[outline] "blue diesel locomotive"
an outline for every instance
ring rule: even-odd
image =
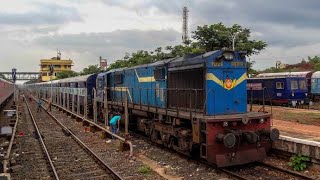
[[[104,88],[107,90],[109,117],[118,112],[124,113],[124,101],[128,102],[130,124],[156,142],[182,153],[202,158],[220,167],[246,163],[263,159],[271,146],[271,142],[277,140],[280,132],[276,129],[271,129],[270,118],[270,113],[247,112],[246,79],[246,63],[245,54],[227,50],[218,50],[199,55],[189,55],[182,57],[168,59],[149,64],[127,68],[111,70],[105,74],[107,83]]]
[[[271,114],[266,112],[247,112],[246,82],[247,83],[245,52],[227,50],[218,50],[199,55],[186,55],[182,57],[167,59],[148,64],[128,68],[116,69],[85,78],[81,78],[81,82],[84,82],[85,92],[80,98],[91,98],[86,101],[92,101],[93,94],[93,103],[86,103],[94,110],[89,112],[90,116],[101,121],[111,117],[115,114],[128,112],[130,128],[141,131],[153,141],[173,149],[184,154],[203,159],[220,167],[242,164],[263,159],[271,147],[272,141],[276,141],[279,136],[279,130],[271,128]],[[77,78],[58,81],[55,95],[58,100],[58,104],[63,104],[67,108],[76,111],[73,104],[73,108],[67,107],[70,102],[75,102],[75,96],[73,88],[79,88],[78,84],[70,84],[76,82]],[[42,87],[36,84],[29,87],[33,88]],[[85,108],[78,106],[80,110]]]

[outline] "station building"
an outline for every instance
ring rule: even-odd
[[[50,81],[50,65],[52,64],[54,67],[54,71],[52,77],[53,81],[54,80],[59,72],[70,71],[71,71],[71,67],[73,66],[73,62],[71,59],[67,60],[61,59],[59,55],[58,57],[54,57],[50,59],[41,59],[40,61],[40,65],[41,79],[43,82],[46,81]]]

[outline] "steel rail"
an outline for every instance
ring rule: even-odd
[[[62,123],[51,113],[45,110],[44,106],[42,104],[42,109],[55,121],[66,133],[70,134],[73,139],[86,151],[96,160],[98,161],[101,166],[106,169],[112,174],[113,178],[119,180],[123,180],[123,178],[117,173],[97,155],[87,146],[68,128]]]
[[[6,173],[7,173],[8,167],[7,169],[8,165],[8,161],[10,158],[11,151],[13,144],[13,143],[15,136],[17,126],[19,119],[19,112],[18,114],[19,110],[18,105],[16,107],[16,119],[12,134],[9,145],[7,150],[6,155],[4,158],[3,163],[3,172]]]
[[[129,145],[130,151],[130,155],[128,156],[132,157],[133,155],[133,146],[131,142],[124,138],[119,136],[118,135],[111,132],[105,128],[100,125],[81,116],[73,112],[54,103],[51,104],[51,105],[63,110],[64,111],[70,114],[71,114],[76,117],[83,120],[84,121],[85,121],[94,126],[98,128],[112,136]],[[48,103],[46,99],[42,99],[45,101]],[[30,94],[34,99],[35,101],[35,98]]]
[[[50,165],[55,177],[55,179],[59,180],[59,177],[56,170],[48,151],[44,142],[39,129],[36,122],[32,112],[31,111],[31,110],[27,101],[27,100],[23,94],[23,97],[26,104],[28,110],[31,117],[32,121],[37,133],[42,146],[45,152],[45,154],[50,164]]]
[[[259,166],[263,166],[273,170],[278,171],[297,177],[301,179],[314,180],[313,178],[309,177],[299,173],[284,169],[279,167],[273,166],[269,164],[262,162],[259,162],[261,161],[255,163]],[[194,162],[198,162],[202,163],[207,166],[216,169],[216,170],[229,176],[240,180],[248,180],[252,178],[247,178],[244,176],[237,174],[237,173],[227,169],[228,168],[219,168],[205,161],[199,160],[193,160]],[[139,133],[132,131],[130,131],[130,134],[134,135],[132,136],[137,136],[142,139],[158,147],[163,148],[164,148],[170,152],[174,153],[178,153],[177,152],[169,148],[162,146],[162,145],[152,141],[150,139],[143,135]],[[181,154],[178,155],[188,158],[189,156]]]
[[[238,173],[235,173],[224,168],[218,168],[218,171],[220,171],[226,174],[227,174],[227,175],[240,180],[249,180],[249,179],[237,174]]]
[[[114,178],[115,179],[122,180],[123,178],[117,173],[107,164],[95,153],[84,143],[68,128],[63,124],[51,113],[47,111],[45,111],[49,116],[53,118],[64,131],[71,135],[72,138],[91,155],[95,159],[101,164],[109,171],[111,172]],[[42,108],[44,109],[43,105]]]
[[[315,179],[308,176],[305,176],[305,175],[295,172],[289,170],[274,166],[273,165],[262,162],[257,162],[259,165],[269,168],[282,172],[288,174],[292,175],[296,177],[302,178],[303,179],[312,180]]]

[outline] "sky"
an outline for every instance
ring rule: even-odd
[[[189,9],[189,35],[199,26],[213,24],[221,22],[229,26],[236,23],[251,30],[252,39],[267,41],[268,47],[257,55],[249,57],[255,62],[254,68],[260,70],[274,66],[276,61],[280,60],[284,63],[296,63],[309,56],[320,55],[320,35],[319,31],[320,25],[320,1],[283,0],[279,1],[273,0],[266,1],[258,0],[230,0],[226,1],[216,0],[129,0],[45,0],[5,0],[1,2],[0,11],[0,71],[10,71],[14,67],[21,71],[39,71],[39,59],[55,57],[57,49],[61,51],[63,59],[70,59],[74,60],[73,70],[78,71],[89,65],[98,64],[99,56],[108,59],[108,64],[123,57],[126,52],[130,53],[139,50],[153,50],[158,47],[172,46],[181,44],[182,18],[182,8],[186,5]]]

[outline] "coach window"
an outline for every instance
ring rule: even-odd
[[[301,90],[303,90],[307,89],[306,85],[306,81],[304,80],[299,80],[299,86]]]
[[[282,82],[276,82],[276,89],[284,89],[284,83]]]
[[[290,82],[290,86],[292,90],[298,89],[298,81],[296,80],[291,80]]]

